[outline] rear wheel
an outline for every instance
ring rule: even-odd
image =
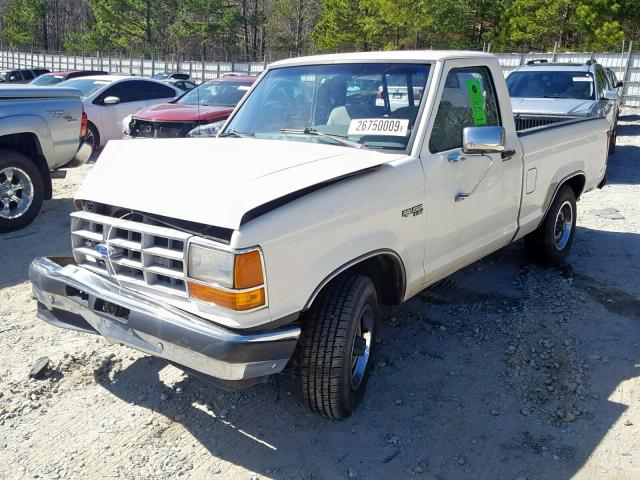
[[[560,189],[543,222],[537,230],[525,238],[525,251],[531,259],[540,263],[553,264],[561,263],[569,252],[571,247],[575,231],[577,216],[575,193],[571,187],[565,185]]]
[[[314,304],[308,316],[308,324],[303,330],[300,357],[300,375],[304,400],[311,410],[327,417],[337,419],[348,417],[358,405],[364,394],[369,374],[376,330],[376,318],[377,296],[372,282],[368,277],[358,274],[347,274],[334,281]]]
[[[36,216],[41,208],[44,196],[44,185],[42,176],[36,165],[26,156],[17,152],[0,150],[0,233],[10,232],[22,228],[30,223]]]
[[[100,136],[96,126],[90,122],[88,122],[86,131],[85,135],[82,140],[86,143],[91,146],[94,152],[99,148],[100,144]]]

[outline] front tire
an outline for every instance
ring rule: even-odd
[[[609,146],[608,151],[609,154],[613,154],[615,153],[617,137],[617,131],[614,129],[611,134],[609,142]]]
[[[558,264],[562,262],[570,250],[575,232],[577,213],[575,194],[572,188],[566,185],[561,188],[553,202],[543,222],[537,230],[525,237],[525,250],[529,258],[536,262],[546,264]]]
[[[300,374],[303,398],[308,407],[316,413],[335,419],[341,419],[351,415],[363,397],[368,379],[375,342],[377,295],[372,281],[366,276],[359,274],[346,274],[332,282],[314,304],[307,318],[308,322],[303,330],[300,355]]]
[[[0,150],[0,233],[11,232],[23,228],[34,220],[41,208],[44,197],[44,183],[41,172],[31,159],[20,153],[12,151]]]

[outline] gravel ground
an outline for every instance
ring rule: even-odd
[[[95,337],[50,327],[37,319],[25,272],[33,256],[69,254],[68,214],[72,207],[72,194],[91,166],[70,170],[67,179],[55,181],[55,199],[46,203],[41,216],[27,229],[0,237],[0,479],[57,478],[244,479],[424,478],[429,479],[636,479],[640,477],[640,380],[637,376],[640,322],[640,115],[628,109],[621,119],[618,151],[609,159],[609,186],[583,196],[572,254],[561,268],[546,269],[526,264],[518,243],[466,268],[399,308],[382,311],[382,336],[367,396],[353,418],[336,423],[308,413],[297,397],[295,370],[290,368],[269,383],[234,393],[218,390],[159,361]],[[49,357],[51,366],[44,380],[28,379],[28,373],[39,357]]]

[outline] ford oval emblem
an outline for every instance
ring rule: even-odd
[[[123,250],[112,246],[100,243],[102,244],[97,244],[94,248],[97,253],[103,258],[115,258],[123,254]]]

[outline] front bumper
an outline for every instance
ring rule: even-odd
[[[251,384],[283,369],[292,355],[300,335],[300,328],[295,326],[279,330],[244,335],[226,329],[188,313],[119,286],[100,276],[77,266],[71,257],[57,258],[38,257],[32,262],[29,269],[29,276],[38,304],[38,318],[59,327],[101,335],[113,343],[119,343],[221,381]]]

